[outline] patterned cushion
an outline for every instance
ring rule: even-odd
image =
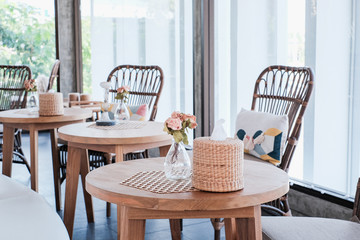
[[[286,114],[281,116],[268,113],[249,111],[242,109],[238,115],[236,121],[236,130],[235,137],[237,137],[244,142],[244,152],[250,154],[263,160],[268,161],[275,165],[279,163],[283,154],[284,146],[287,137],[288,129],[288,118]]]
[[[111,103],[110,106],[111,107],[107,110],[109,111],[108,114],[110,119],[113,120],[116,118],[114,117],[116,109],[118,105],[118,103]],[[103,110],[101,107],[101,112],[102,114]]]
[[[130,120],[135,121],[143,121],[147,120],[147,112],[148,108],[147,104],[144,104],[140,105],[129,105],[127,106],[129,111],[130,116]]]

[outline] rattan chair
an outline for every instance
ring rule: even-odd
[[[270,113],[278,115],[287,115],[289,122],[289,128],[287,140],[286,140],[283,154],[280,165],[278,167],[287,172],[288,172],[295,149],[300,136],[301,128],[304,114],[306,109],[312,92],[314,81],[314,77],[312,71],[309,67],[292,67],[275,65],[267,68],[261,73],[256,82],[254,92],[251,110]],[[287,194],[281,198],[274,201],[263,206],[264,209],[276,215],[291,215]]]
[[[150,113],[149,120],[154,122],[157,112],[157,106],[160,95],[162,90],[163,84],[163,72],[161,68],[157,66],[149,66],[127,65],[121,65],[114,68],[110,73],[106,81],[111,82],[112,89],[111,87],[110,91],[112,102],[116,102],[115,98],[116,94],[116,89],[121,86],[128,85],[130,88],[129,94],[130,92],[129,98],[127,102],[128,105],[136,105],[147,104]]]
[[[53,85],[55,81],[55,79],[58,80],[60,68],[60,60],[56,59],[53,65],[52,70],[50,74],[47,88],[47,91],[51,90],[53,87]]]
[[[263,238],[265,240],[285,240],[290,239],[294,240],[313,239],[360,239],[360,188],[360,177],[358,180],[353,210],[352,222],[343,220],[335,219],[311,217],[262,217],[261,222],[262,222]]]
[[[31,79],[32,74],[30,68],[26,66],[0,65],[0,111],[3,111],[11,109],[25,108],[26,104],[26,100],[27,94],[24,87],[24,81]],[[16,129],[14,139],[13,162],[16,163],[25,164],[25,165],[30,173],[30,167],[21,147],[21,129]],[[3,138],[2,125],[1,123],[0,130],[0,139],[1,137],[0,148],[1,153],[0,156],[0,161],[2,161],[2,144]]]
[[[288,115],[289,129],[287,139],[285,143],[284,151],[279,168],[287,172],[298,141],[300,136],[300,132],[304,113],[308,104],[312,92],[314,80],[312,70],[308,67],[295,67],[276,65],[272,65],[263,70],[256,81],[255,85],[251,110],[261,112],[265,112],[280,115]],[[284,216],[290,216],[291,213],[288,201],[288,195],[284,196],[271,202],[262,205],[262,210],[271,215]],[[215,239],[220,239],[220,230],[225,222],[218,219],[211,219],[215,230]],[[245,158],[253,159],[253,157],[245,154]]]

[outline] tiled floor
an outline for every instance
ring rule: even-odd
[[[93,198],[95,221],[94,223],[87,223],[85,208],[84,204],[81,184],[79,184],[77,203],[75,216],[73,240],[93,239],[106,240],[116,239],[117,235],[116,206],[112,203],[112,216],[109,218],[106,217],[106,205],[104,201]],[[45,198],[55,211],[55,206],[51,155],[50,140],[49,133],[42,131],[39,135],[39,193]],[[192,240],[214,239],[214,231],[209,219],[184,219],[184,225],[182,239],[187,240],[194,239]],[[146,232],[145,239],[150,240],[162,240],[171,239],[169,224],[168,220],[147,220],[146,225]],[[25,166],[18,164],[13,164],[12,177],[18,181],[25,185],[30,186],[30,176]],[[29,136],[23,133],[23,146],[26,156],[29,156]],[[65,182],[62,185],[62,200],[64,200]],[[225,239],[224,229],[221,233],[221,239]],[[3,164],[0,161],[0,172]],[[62,216],[63,211],[59,211],[59,215]]]

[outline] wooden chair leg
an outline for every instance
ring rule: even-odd
[[[112,158],[111,154],[107,153],[104,153],[105,163],[105,165],[111,164]],[[107,202],[106,203],[106,215],[107,217],[111,217],[111,203]]]
[[[292,216],[291,210],[289,204],[288,200],[288,196],[287,194],[285,195],[284,196],[280,198],[280,201],[282,202],[283,208],[284,213],[285,211],[285,216]]]
[[[107,202],[106,203],[106,215],[107,217],[111,217],[111,203]]]
[[[214,218],[210,219],[215,231],[214,232],[214,239],[216,240],[220,240],[220,232],[221,228],[224,226],[224,221],[219,218]]]
[[[182,221],[182,219],[169,219],[171,232],[172,240],[181,240]]]

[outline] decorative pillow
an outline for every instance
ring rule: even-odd
[[[143,121],[147,120],[147,112],[148,108],[147,104],[144,104],[140,105],[129,105],[127,106],[129,111],[130,116],[130,120],[135,121]]]
[[[242,109],[238,115],[236,121],[236,137],[243,141],[244,145],[244,152],[250,154],[263,160],[268,161],[275,165],[279,164],[283,155],[284,147],[288,132],[288,119],[287,115],[276,115],[269,113],[250,111]]]

